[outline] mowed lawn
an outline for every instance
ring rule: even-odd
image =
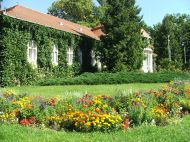
[[[3,92],[7,90],[12,90],[16,92],[14,93],[21,94],[26,93],[30,95],[40,96],[51,97],[59,96],[60,97],[66,97],[66,98],[70,96],[81,96],[85,94],[85,93],[89,93],[93,95],[114,95],[122,91],[124,91],[128,93],[139,91],[143,91],[153,89],[158,89],[165,85],[166,84],[158,83],[153,83],[149,84],[141,83],[135,83],[133,84],[129,84],[111,85],[77,85],[59,86],[28,86],[16,87],[0,88],[0,92]]]

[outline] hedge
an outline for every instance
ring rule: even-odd
[[[55,78],[42,80],[37,83],[37,84],[42,86],[55,85],[89,85],[108,84],[118,84],[137,83],[164,83],[179,79],[182,80],[186,80],[190,79],[190,75],[188,73],[176,72],[166,72],[152,73],[148,73],[130,72],[121,72],[117,73],[85,73],[75,77],[71,78],[72,77],[59,78]]]

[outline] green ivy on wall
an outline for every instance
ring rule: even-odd
[[[77,47],[79,43],[80,38],[72,34],[50,28],[49,28],[28,22],[15,19],[4,15],[0,15],[0,28],[1,26],[0,33],[0,83],[2,86],[25,85],[32,84],[36,80],[41,78],[52,77],[56,77],[71,76],[79,72],[80,68],[79,66],[79,62],[75,56],[73,66],[67,66],[67,55],[66,53],[68,46],[73,46],[75,55],[77,56]],[[31,64],[28,63],[27,58],[27,45],[30,40],[34,40],[37,45],[37,69],[33,68]],[[58,66],[54,66],[52,63],[52,58],[53,44],[57,44],[59,52],[58,59]]]

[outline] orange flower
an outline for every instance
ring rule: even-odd
[[[87,108],[87,105],[85,104],[83,104],[83,108]]]
[[[129,119],[126,118],[123,123],[123,125],[124,129],[128,129],[129,127]]]
[[[100,108],[97,108],[96,107],[95,112],[100,113],[101,111],[101,109]]]
[[[49,99],[48,102],[51,106],[55,106],[56,100],[54,99]]]

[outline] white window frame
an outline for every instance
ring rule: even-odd
[[[68,65],[72,65],[73,63],[73,56],[74,58],[73,48],[72,47],[68,47],[67,50],[67,63]]]
[[[29,63],[35,67],[37,67],[37,46],[34,40],[30,40],[28,44],[27,57]]]
[[[58,49],[58,45],[56,44],[54,44],[52,48],[53,48],[52,57],[52,64],[55,66],[59,65],[58,64],[58,52],[59,54]]]

